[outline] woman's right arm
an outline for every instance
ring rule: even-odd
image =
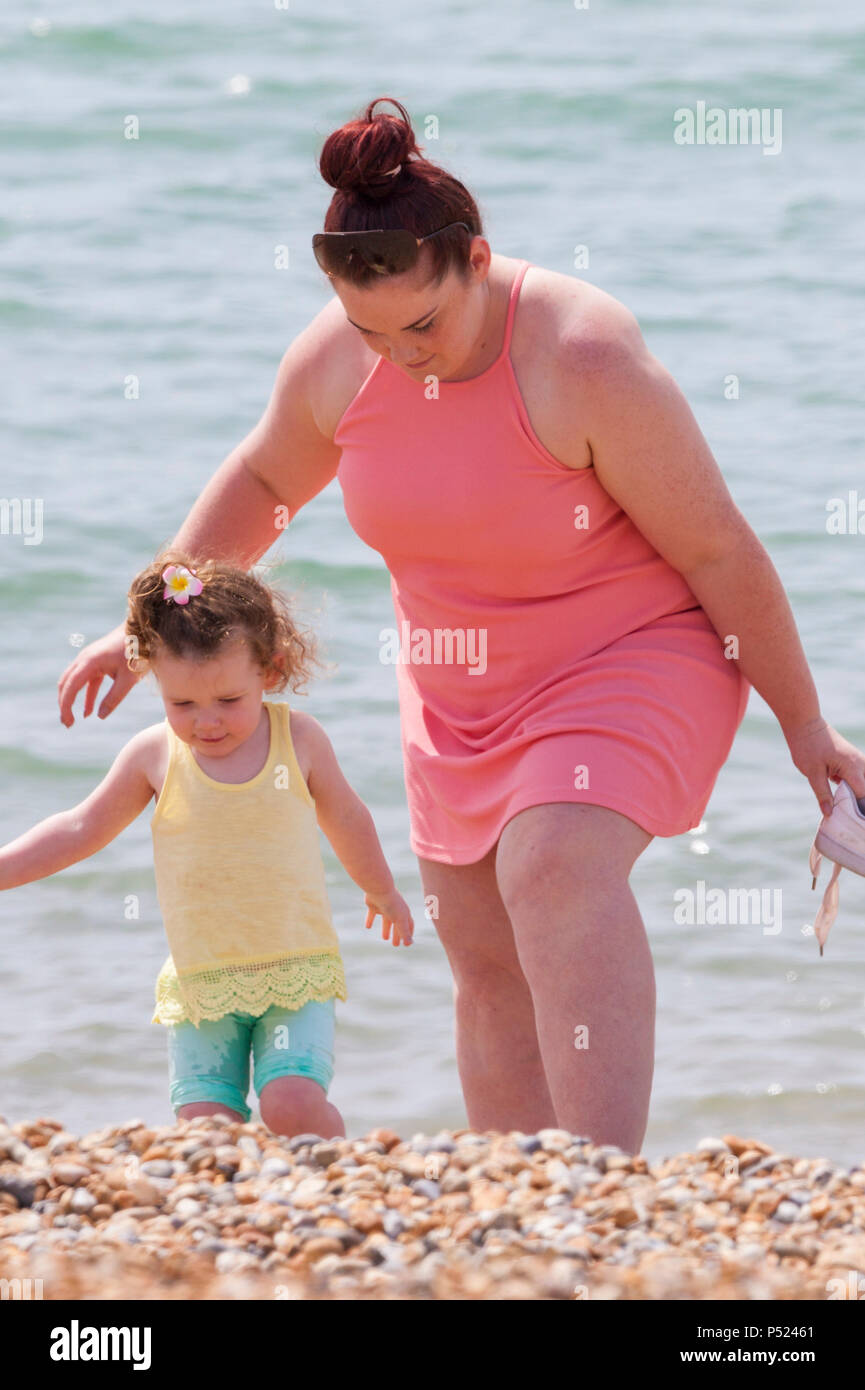
[[[323,310],[289,347],[281,361],[268,405],[258,423],[227,457],[197,499],[173,542],[192,556],[218,558],[248,569],[268,550],[303,505],[325,487],[335,475],[341,450],[320,431],[314,416],[310,386],[325,363],[329,338],[322,324]],[[98,716],[105,719],[140,678],[128,669],[124,648],[124,623],[82,650],[59,678],[58,689],[61,722],[68,727],[74,723],[73,706],[78,691],[87,686],[83,716],[91,715],[104,676],[113,682],[99,706]]]

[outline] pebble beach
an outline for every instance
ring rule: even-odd
[[[865,1163],[849,1169],[822,1158],[777,1153],[766,1143],[733,1135],[705,1138],[694,1149],[656,1162],[557,1129],[531,1134],[456,1130],[406,1139],[381,1128],[354,1139],[275,1136],[262,1125],[212,1116],[155,1128],[135,1119],[78,1137],[52,1119],[0,1124],[0,1279],[30,1281],[30,1296],[48,1299],[558,1300],[783,1299],[821,1300],[858,1296],[850,1286],[865,1275]]]

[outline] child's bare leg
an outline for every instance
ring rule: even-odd
[[[244,1118],[241,1114],[220,1103],[208,1102],[196,1102],[180,1106],[176,1113],[176,1119],[181,1120],[191,1119],[199,1116],[226,1115],[232,1119],[243,1122]]]
[[[328,1100],[324,1088],[312,1079],[294,1076],[275,1077],[263,1087],[259,1099],[262,1122],[274,1133],[289,1136],[300,1134],[318,1134],[324,1138],[345,1137],[345,1126],[340,1112]]]

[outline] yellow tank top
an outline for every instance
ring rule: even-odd
[[[273,1004],[297,1010],[310,999],[346,998],[344,971],[326,890],[315,805],[297,761],[291,737],[289,708],[286,703],[263,701],[270,720],[270,747],[265,765],[251,780],[238,784],[217,782],[201,769],[188,745],[177,737],[166,720],[170,752],[166,775],[151,821],[157,892],[170,951],[156,983],[156,1008],[152,1021],[165,1024],[217,1019],[234,1010],[260,1016]]]

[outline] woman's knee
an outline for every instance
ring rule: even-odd
[[[626,886],[635,860],[654,837],[628,818],[606,808],[584,803],[555,803],[528,808],[514,816],[504,827],[499,840],[496,864],[497,886],[506,909],[512,918],[527,908],[554,910],[562,899],[572,903],[585,894]]]
[[[502,1009],[529,998],[528,984],[519,958],[514,949],[513,957],[509,957],[503,962],[485,955],[469,952],[460,953],[451,963],[455,1002],[488,1009]]]

